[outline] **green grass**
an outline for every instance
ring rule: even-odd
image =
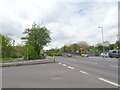
[[[2,58],[2,62],[13,61],[17,58],[6,57],[4,58]]]

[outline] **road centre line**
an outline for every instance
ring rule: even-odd
[[[68,68],[70,69],[74,69],[74,67],[68,66]],[[57,64],[62,64],[63,66],[67,66],[66,64],[59,63]]]
[[[80,72],[84,74],[89,74],[87,72],[80,70]]]
[[[110,84],[115,86],[120,87],[120,85],[119,85],[116,83],[110,81],[103,78],[97,78],[100,80]]]
[[[63,63],[59,63],[57,64],[61,64]]]
[[[112,67],[117,67],[118,69],[118,66],[110,65]]]
[[[97,78],[100,80],[110,84],[116,86],[116,87],[120,87],[120,85],[114,82],[107,80],[103,78]],[[87,72],[80,70],[80,72],[84,74],[89,74]],[[68,66],[69,70],[70,69],[74,69],[74,67]],[[58,63],[61,64],[64,66],[67,66],[66,64]],[[110,66],[117,67],[117,66],[110,65]]]
[[[68,66],[65,64],[63,64],[63,66]]]
[[[68,66],[69,69],[74,69],[74,67]]]

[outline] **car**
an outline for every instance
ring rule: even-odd
[[[120,50],[109,50],[108,54],[109,52],[109,57],[112,58],[120,58]]]
[[[101,52],[101,57],[109,57],[109,53],[107,52],[103,52],[102,54]]]
[[[72,57],[72,54],[67,54],[68,57]]]
[[[85,57],[89,57],[89,55],[87,54],[83,54],[80,56]]]
[[[84,54],[85,57],[89,57],[89,55],[88,54]]]

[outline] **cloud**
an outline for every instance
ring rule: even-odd
[[[45,25],[51,32],[52,42],[46,47],[45,48],[47,49],[55,47],[60,47],[64,45],[81,41],[86,41],[90,44],[93,45],[98,43],[101,42],[101,30],[97,27],[102,26],[104,29],[104,36],[105,40],[109,41],[112,43],[116,41],[117,34],[118,28],[118,21],[117,23],[118,17],[118,11],[117,2],[109,2],[106,0],[106,2],[101,2],[97,0],[91,1],[92,2],[87,2],[83,0],[69,1],[63,1],[47,0],[41,2],[40,0],[10,0],[12,1],[6,0],[2,0],[0,6],[3,9],[0,13],[0,24],[2,27],[2,33],[10,36],[15,39],[17,40],[16,44],[21,43],[20,37],[22,37],[22,32],[23,32],[25,28],[27,28],[31,27],[31,26],[34,21],[42,26],[43,25]]]
[[[86,41],[90,43],[92,45],[96,44],[100,42],[101,42],[101,32],[98,27],[100,26],[104,27],[104,36],[105,40],[110,41],[110,43],[112,43],[116,41],[117,33],[118,30],[116,29],[118,28],[117,25],[117,7],[116,8],[117,3],[85,3],[84,7],[83,8],[83,3],[77,3],[77,4],[70,6],[73,8],[67,8],[71,10],[71,12],[68,11],[70,10],[66,10],[66,11],[68,15],[65,16],[60,18],[60,22],[57,22],[53,25],[50,26],[55,27],[54,30],[51,31],[54,32],[53,39],[58,40],[64,41],[64,44],[72,43],[80,41]],[[82,15],[80,12],[82,10],[85,10],[83,15],[83,11],[82,11]],[[90,5],[87,7],[85,6]],[[111,7],[112,5],[112,9]],[[77,11],[74,11],[75,10]]]

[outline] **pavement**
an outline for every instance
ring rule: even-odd
[[[42,64],[51,63],[55,63],[57,62],[52,59],[54,58],[46,58],[48,59],[44,59],[34,60],[21,60],[19,61],[17,60],[13,62],[0,63],[0,67],[4,67],[17,66],[29,65],[38,64]]]
[[[118,83],[118,68],[119,68],[117,59],[105,58],[97,58],[91,57],[87,58],[75,57],[57,57],[56,60],[58,63],[41,64],[33,65],[16,66],[10,67],[6,67],[2,68],[2,87],[5,88],[118,88],[119,84]],[[49,57],[48,59],[50,59]]]

